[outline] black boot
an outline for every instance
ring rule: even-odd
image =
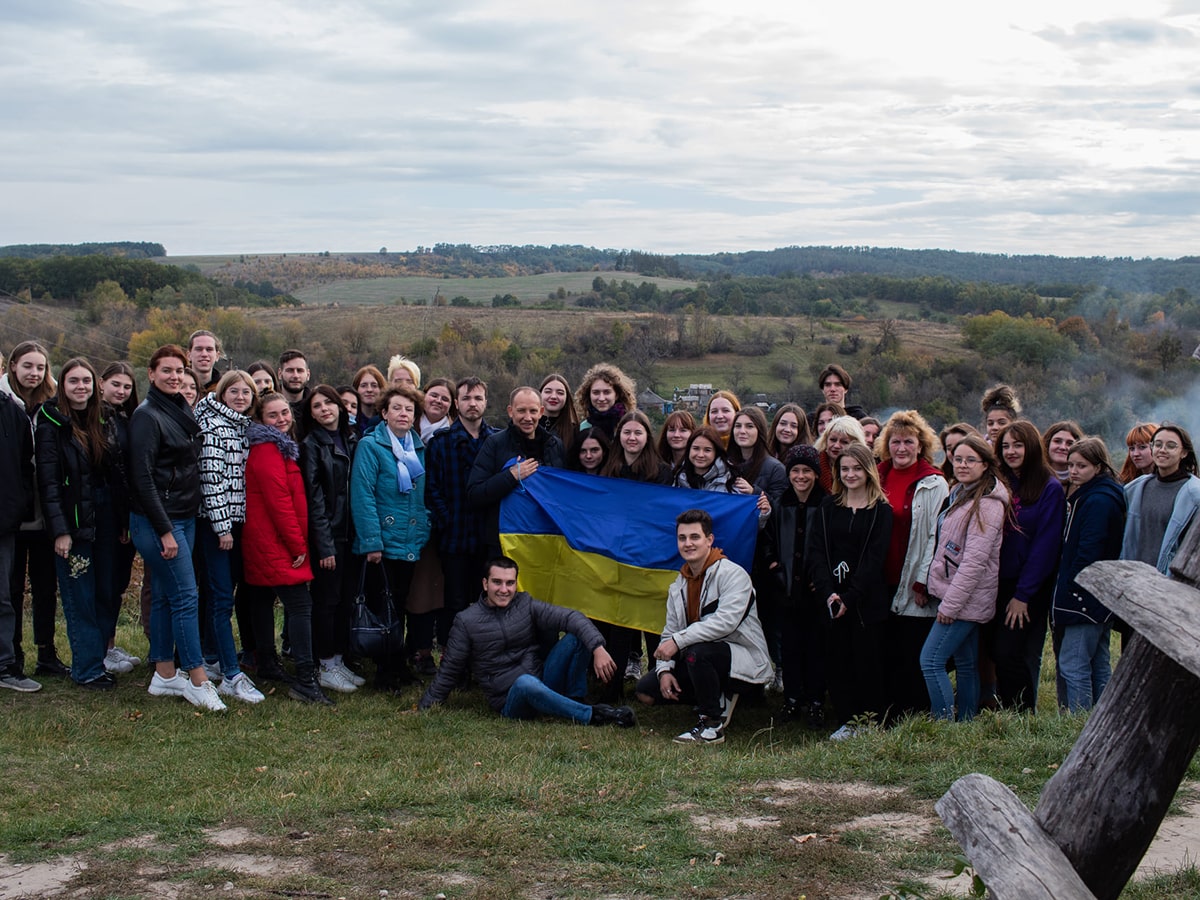
[[[269,651],[259,650],[256,655],[258,664],[256,674],[259,680],[282,682],[287,684],[291,684],[296,680],[283,669],[278,657],[273,650]]]
[[[613,725],[623,728],[635,727],[636,721],[633,710],[627,706],[614,707],[606,704],[592,705],[592,717],[589,724],[594,726]]]
[[[35,674],[49,676],[70,676],[70,668],[60,660],[53,644],[38,646],[38,654]]]
[[[288,693],[290,698],[303,702],[321,705],[334,706],[334,702],[323,692],[316,679],[310,676],[307,680],[298,679],[291,685]]]

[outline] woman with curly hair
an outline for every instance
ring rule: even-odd
[[[576,394],[576,402],[579,409],[587,411],[587,416],[580,426],[581,430],[597,427],[604,431],[610,441],[615,441],[617,424],[626,413],[634,411],[637,407],[634,382],[620,369],[610,364],[601,363],[591,367],[586,373]]]

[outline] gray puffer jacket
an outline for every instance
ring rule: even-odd
[[[418,707],[424,709],[444,701],[468,669],[483,691],[490,706],[498,712],[503,708],[510,688],[520,675],[528,674],[541,678],[543,666],[543,648],[551,646],[562,631],[575,635],[590,653],[605,642],[594,625],[580,612],[534,599],[527,592],[518,592],[508,606],[502,608],[489,605],[485,596],[456,616],[437,675],[421,699]]]

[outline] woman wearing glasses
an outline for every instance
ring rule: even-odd
[[[1196,477],[1197,461],[1192,438],[1182,427],[1165,422],[1155,430],[1151,442],[1151,451],[1155,473],[1141,476],[1124,487],[1128,508],[1121,559],[1144,561],[1166,575],[1185,533],[1200,508],[1200,478]]]

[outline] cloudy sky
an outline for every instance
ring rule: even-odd
[[[0,6],[0,243],[159,240],[172,253],[404,249],[434,242],[580,244],[674,252],[762,249],[794,244],[846,244],[1090,255],[1177,256],[1200,251],[1200,1],[1014,0],[1004,3],[766,0],[609,0],[593,3],[540,0],[254,0],[5,0]]]

